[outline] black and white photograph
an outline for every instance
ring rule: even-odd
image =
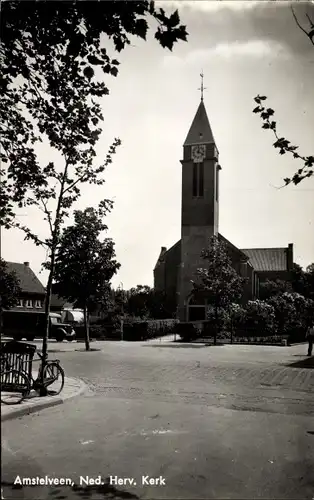
[[[1,500],[107,499],[196,500],[253,499],[314,500],[314,1],[263,0],[2,0],[0,6],[0,224]]]

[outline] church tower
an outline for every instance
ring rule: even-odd
[[[201,89],[201,101],[183,146],[182,175],[181,243],[181,263],[179,275],[178,292],[179,292],[178,303],[179,308],[178,312],[180,321],[189,321],[189,296],[192,289],[191,280],[196,279],[197,268],[204,267],[204,262],[201,258],[201,251],[208,246],[209,238],[213,235],[218,235],[219,180],[218,152],[203,101],[203,83]]]

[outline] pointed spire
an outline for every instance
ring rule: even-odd
[[[209,122],[203,100],[202,98],[193,121],[188,134],[184,143],[184,146],[192,145],[197,144],[215,143],[213,135]]]

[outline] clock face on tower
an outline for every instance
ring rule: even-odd
[[[194,163],[200,163],[205,159],[206,153],[206,149],[205,145],[193,145],[191,149],[191,156]]]

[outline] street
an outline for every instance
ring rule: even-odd
[[[305,358],[306,346],[300,345],[289,348],[249,346],[223,346],[211,347],[164,343],[135,343],[93,342],[91,352],[83,352],[83,344],[50,344],[51,357],[58,357],[68,376],[79,377],[88,384],[89,389],[84,396],[35,414],[2,423],[2,478],[4,498],[76,499],[81,498],[200,498],[283,498],[313,499],[314,495],[314,372],[313,358]],[[44,483],[36,486],[20,486],[26,479]],[[70,484],[57,485],[56,479]]]

